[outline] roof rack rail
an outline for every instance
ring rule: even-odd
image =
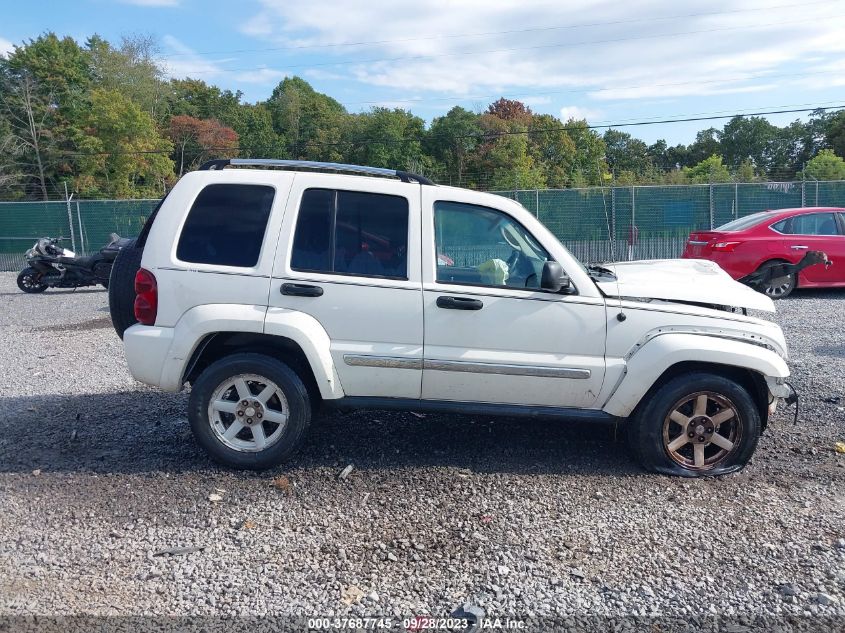
[[[230,159],[217,159],[208,161],[200,166],[198,170],[217,170],[232,166],[273,167],[296,169],[306,169],[330,171],[347,172],[362,175],[369,175],[391,177],[397,178],[406,183],[417,183],[425,185],[436,185],[433,181],[423,176],[409,172],[389,169],[347,164],[294,160],[262,159],[249,159],[234,158]]]

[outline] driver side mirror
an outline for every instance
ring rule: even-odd
[[[572,291],[572,288],[570,280],[559,263],[555,261],[545,261],[543,267],[541,281],[541,289],[556,293],[568,293]]]

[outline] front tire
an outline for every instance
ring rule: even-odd
[[[192,430],[197,441],[216,462],[228,467],[244,470],[263,470],[275,467],[292,457],[302,443],[311,418],[311,406],[307,389],[302,380],[289,366],[273,358],[261,354],[241,353],[218,360],[203,371],[193,385],[189,403],[189,418]]]
[[[41,281],[41,274],[31,267],[25,267],[19,274],[17,278],[17,284],[20,290],[26,293],[32,294],[44,292],[49,287]]]
[[[657,473],[693,477],[721,475],[741,470],[750,459],[757,445],[761,431],[760,413],[747,390],[740,384],[723,376],[702,372],[690,372],[671,379],[655,391],[630,421],[629,439],[634,452],[645,469]]]

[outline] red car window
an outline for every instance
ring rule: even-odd
[[[800,235],[816,235],[820,236],[829,235],[841,235],[834,213],[815,213],[795,216],[777,223],[772,227],[777,231],[785,234]]]

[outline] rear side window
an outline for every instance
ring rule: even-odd
[[[406,198],[392,195],[321,189],[309,189],[304,192],[296,225],[290,268],[300,271],[362,276],[407,279],[408,203]]]
[[[739,231],[747,229],[757,225],[764,221],[770,214],[764,211],[749,215],[732,221],[720,226],[715,229],[717,231]]]
[[[785,234],[800,235],[816,235],[820,236],[840,234],[834,213],[812,213],[803,215],[794,216],[777,223],[772,227],[777,231]]]
[[[182,230],[177,247],[177,258],[185,262],[240,267],[254,267],[258,261],[275,193],[274,187],[259,185],[215,184],[206,186],[200,193],[190,210]]]

